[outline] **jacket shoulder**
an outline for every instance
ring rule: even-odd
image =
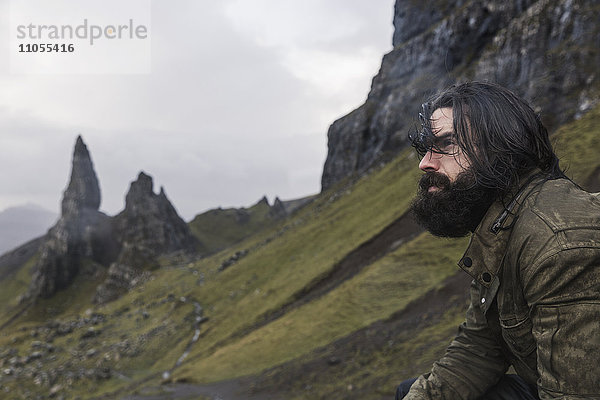
[[[533,194],[528,197],[518,213],[509,244],[508,253],[517,256],[522,266],[531,265],[547,256],[563,250],[582,248],[595,249],[600,250],[600,198],[579,188],[569,180],[563,179],[545,181]]]
[[[544,182],[539,191],[534,196],[528,208],[555,233],[569,230],[590,228],[600,230],[600,198],[595,194],[584,191],[572,182],[566,179],[557,179]]]

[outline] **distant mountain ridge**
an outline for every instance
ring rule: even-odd
[[[265,196],[253,205],[247,208],[216,208],[197,215],[189,224],[192,232],[201,242],[200,248],[202,253],[208,255],[228,247],[254,234],[258,231],[274,225],[308,204],[317,197],[313,195],[294,200],[282,201],[277,196],[271,206]]]
[[[5,253],[28,241],[40,236],[44,235],[47,231],[58,218],[58,214],[45,209],[37,205],[31,204],[11,207],[0,212],[0,255]]]

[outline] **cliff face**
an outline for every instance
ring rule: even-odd
[[[600,79],[596,70],[600,62],[600,28],[597,23],[600,18],[600,10],[595,0],[527,0],[504,2],[498,0],[446,2],[427,0],[421,2],[396,0],[394,21],[395,31],[393,39],[394,50],[384,56],[379,73],[373,80],[372,88],[365,104],[332,124],[328,133],[328,154],[322,177],[322,190],[327,189],[344,177],[363,171],[384,154],[393,154],[407,146],[406,132],[413,125],[421,103],[430,95],[453,83],[469,80],[493,81],[510,88],[526,98],[534,107],[542,112],[542,118],[550,130],[580,115],[594,106],[600,98]]]
[[[98,181],[89,152],[81,137],[78,137],[73,156],[71,178],[63,196],[61,218],[48,232],[40,249],[40,258],[34,267],[31,284],[23,300],[49,297],[58,291],[69,286],[81,271],[86,260],[97,270],[110,266],[108,283],[113,283],[117,274],[122,279],[116,284],[127,289],[143,271],[157,266],[157,256],[177,251],[194,252],[197,244],[187,225],[179,216],[162,189],[158,196],[152,192],[152,178],[141,172],[137,181],[133,182],[126,198],[126,209],[115,217],[110,217],[98,211],[101,199]],[[106,301],[116,298],[123,290],[97,297],[97,301]],[[124,272],[125,266],[132,270]],[[100,285],[99,292],[105,293]],[[93,274],[99,271],[87,271]]]

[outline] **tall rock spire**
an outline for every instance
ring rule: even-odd
[[[78,136],[73,155],[71,178],[63,196],[61,218],[49,231],[40,249],[40,256],[33,269],[32,278],[28,291],[22,298],[23,302],[46,298],[70,286],[77,275],[94,276],[99,269],[108,267],[107,278],[97,289],[94,301],[101,303],[115,299],[142,280],[155,268],[159,267],[158,258],[163,255],[177,252],[182,257],[193,254],[198,246],[198,242],[183,219],[179,216],[162,188],[158,194],[153,193],[153,179],[142,171],[132,185],[126,197],[126,208],[116,217],[109,217],[98,210],[100,203],[100,191],[98,182],[88,150],[81,137]]]
[[[114,259],[119,248],[113,237],[110,218],[98,211],[100,203],[100,191],[98,182],[88,150],[80,135],[77,139],[73,155],[71,177],[69,184],[63,195],[61,217],[54,226],[50,229],[40,250],[40,257],[34,267],[30,286],[23,300],[50,297],[59,290],[68,287],[79,273],[85,259],[91,260],[97,263],[108,263]]]
[[[73,154],[71,177],[67,188],[64,193],[62,203],[62,215],[76,214],[83,209],[99,210],[101,198],[99,184],[88,149],[83,141],[81,136],[78,136]]]

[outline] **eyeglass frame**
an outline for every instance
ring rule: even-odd
[[[412,146],[421,159],[429,152],[431,157],[439,158],[445,155],[456,155],[459,150],[456,140],[456,132],[442,134],[441,136],[436,136],[431,126],[432,107],[431,103],[423,103],[421,106],[421,112],[419,112],[419,119],[421,126],[421,131],[414,127],[414,131],[409,133],[408,138]],[[443,145],[439,143],[445,140],[450,140],[450,142]],[[445,150],[450,146],[454,147],[452,151]]]

